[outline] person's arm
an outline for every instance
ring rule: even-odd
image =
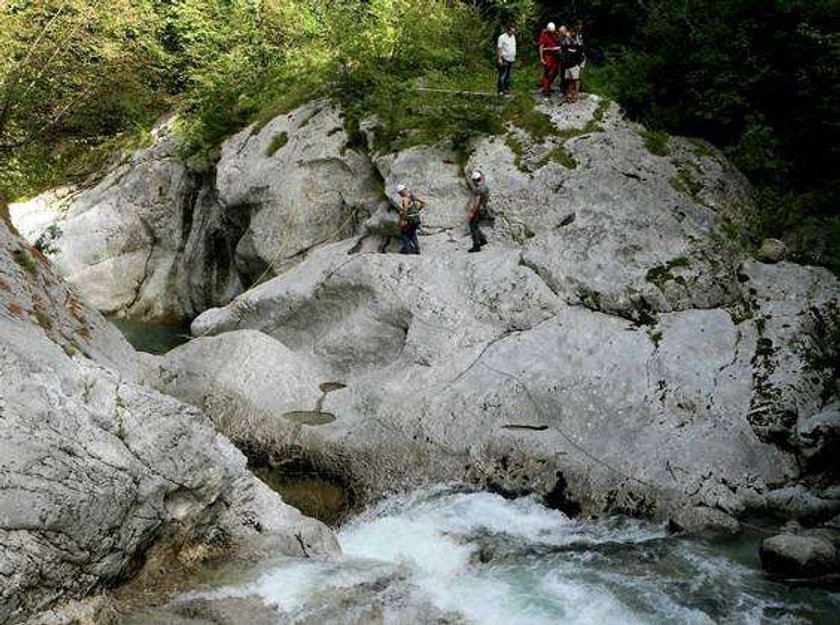
[[[497,64],[502,65],[503,59],[502,55],[503,53],[502,45],[501,44],[502,40],[502,36],[501,35],[497,41],[497,46],[496,50],[497,54]]]
[[[420,198],[417,198],[416,196],[415,200],[419,203],[419,206],[420,210],[424,210],[426,206],[426,205],[425,201]]]

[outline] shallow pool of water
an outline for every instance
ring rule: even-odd
[[[112,323],[117,327],[136,350],[154,354],[163,354],[187,342],[192,338],[188,326],[180,325],[160,324],[148,323],[122,319],[111,319]]]
[[[341,526],[338,536],[345,554],[336,562],[290,560],[277,565],[250,582],[202,593],[192,593],[181,600],[253,597],[277,613],[277,623],[406,623],[500,625],[648,625],[781,624],[836,625],[840,611],[840,595],[828,591],[792,588],[765,579],[747,553],[756,553],[758,537],[745,537],[739,544],[717,546],[668,534],[662,527],[621,517],[597,521],[576,521],[543,506],[535,497],[507,500],[495,494],[439,486],[387,500]]]

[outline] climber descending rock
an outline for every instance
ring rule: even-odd
[[[468,213],[468,219],[470,234],[472,238],[473,246],[468,251],[472,253],[480,251],[483,246],[487,244],[487,240],[480,228],[479,223],[484,220],[488,220],[487,206],[490,192],[482,173],[479,171],[474,171],[471,176],[472,182],[472,193]]]
[[[399,222],[401,245],[400,254],[420,254],[419,241],[417,233],[421,223],[421,217],[420,213],[425,207],[425,202],[418,198],[408,191],[405,185],[401,184],[396,188],[400,196],[400,217]]]

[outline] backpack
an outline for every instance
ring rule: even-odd
[[[420,202],[412,195],[406,211],[405,222],[411,227],[419,226],[421,222],[420,210]]]

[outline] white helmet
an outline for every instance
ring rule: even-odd
[[[554,22],[549,22],[547,25],[547,30],[551,32],[553,32],[556,30],[556,26]]]
[[[481,179],[482,175],[480,171],[476,170],[472,172],[472,180],[476,181]]]
[[[406,186],[403,184],[398,184],[396,188],[397,193],[400,194],[406,191]]]

